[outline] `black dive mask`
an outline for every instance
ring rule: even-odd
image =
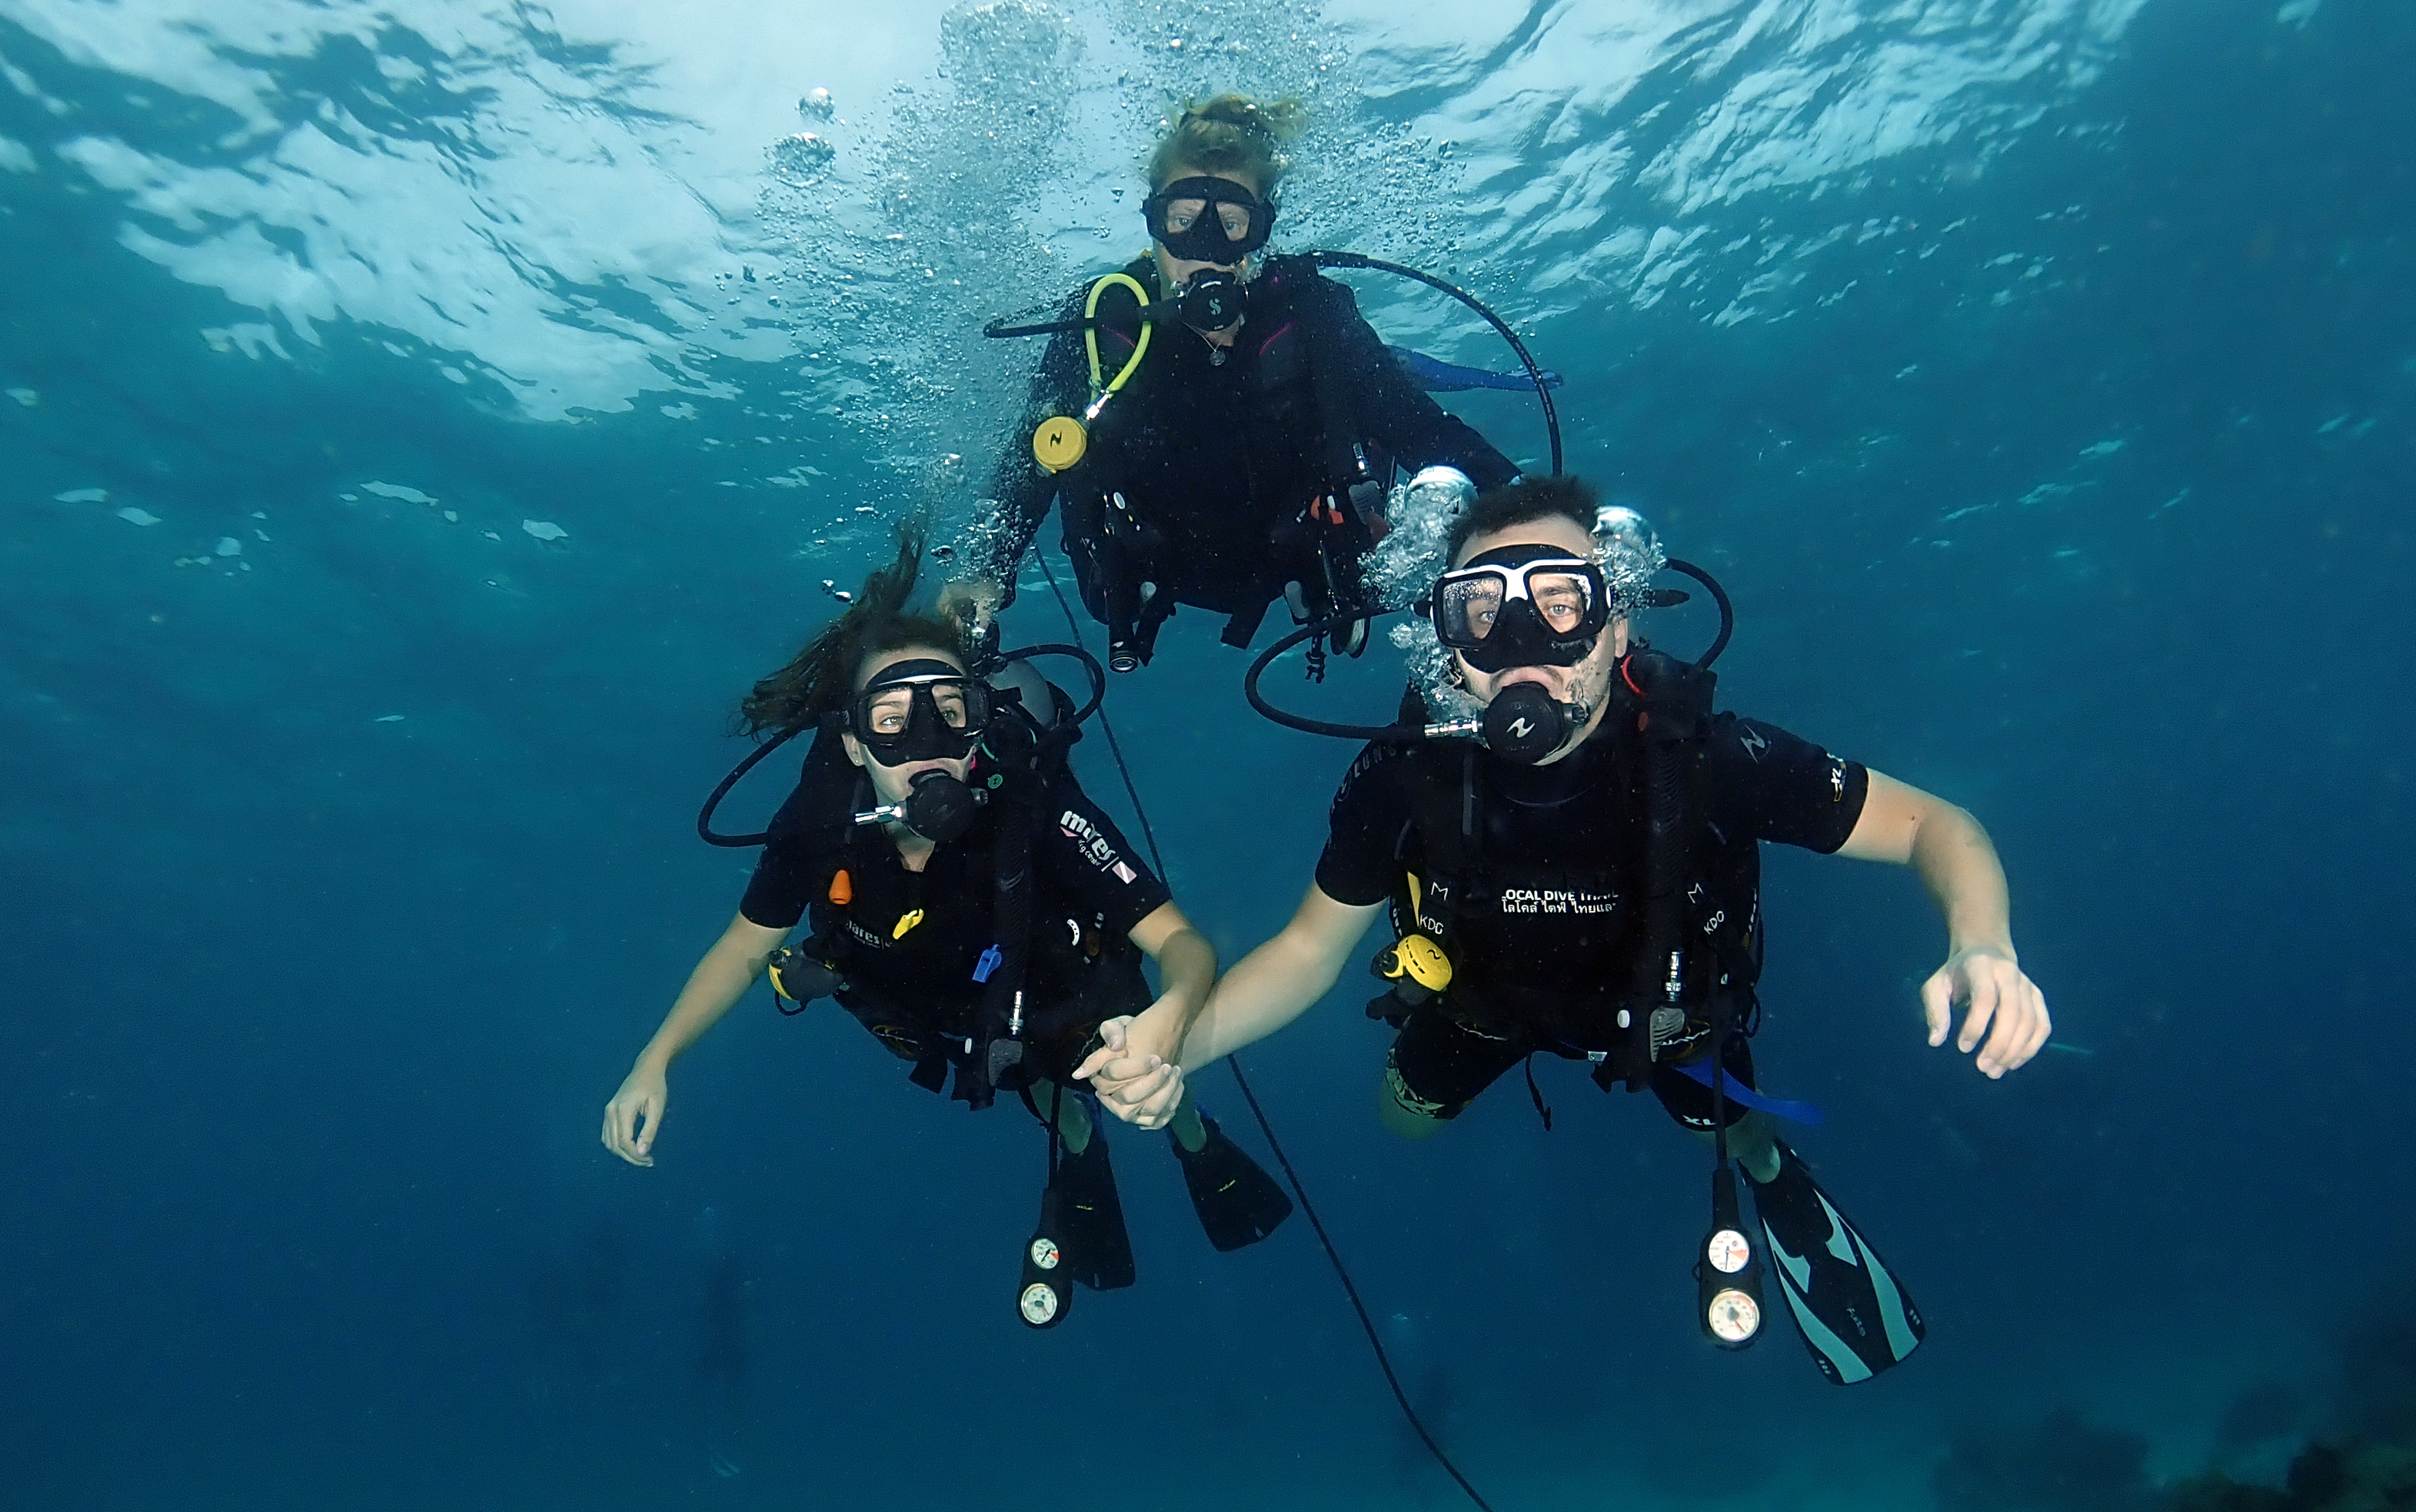
[[[1541,684],[1521,681],[1503,690],[1485,708],[1482,724],[1484,742],[1493,754],[1515,765],[1533,767],[1561,746],[1591,715],[1582,703],[1562,704]]]
[[[1260,200],[1247,187],[1227,179],[1203,175],[1174,180],[1143,202],[1142,210],[1152,236],[1178,259],[1232,267],[1267,243],[1277,207]]]
[[[848,726],[872,760],[884,767],[927,760],[961,760],[967,758],[989,723],[990,707],[987,684],[948,663],[928,658],[901,660],[879,670],[857,696],[849,712]]]
[[[1228,330],[1244,319],[1246,298],[1245,286],[1231,274],[1217,269],[1205,269],[1192,276],[1175,301],[1181,321],[1202,333]]]
[[[1610,615],[1608,587],[1599,566],[1559,546],[1530,544],[1497,547],[1442,576],[1431,597],[1423,604],[1442,641],[1479,672],[1497,673],[1521,666],[1578,665],[1593,651]]]

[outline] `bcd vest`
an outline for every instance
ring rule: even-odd
[[[808,938],[793,948],[774,983],[785,997],[808,999],[825,991],[898,1056],[915,1062],[911,1080],[938,1092],[952,1064],[957,1071],[954,1098],[985,1108],[997,1085],[1018,1086],[1032,1074],[1061,1074],[1071,1067],[1023,1066],[1024,1046],[1059,1060],[1080,1040],[1074,1031],[1110,1016],[1138,1011],[1152,1000],[1138,947],[1094,914],[1069,910],[1039,893],[1031,859],[1032,835],[1049,794],[1043,774],[1018,762],[1029,727],[1001,730],[975,750],[971,784],[988,799],[980,831],[955,844],[988,844],[989,887],[953,896],[925,896],[898,917],[875,917],[858,901],[855,878],[896,864],[895,842],[878,826],[853,822],[877,801],[869,779],[845,759],[829,732],[819,735],[800,775],[808,816],[805,866],[814,927]],[[934,992],[896,983],[883,963],[908,950],[943,962],[971,963],[952,990]],[[1025,721],[1019,710],[1009,709],[993,722]]]
[[[1249,386],[1242,400],[1251,429],[1307,439],[1309,479],[1299,499],[1276,499],[1265,540],[1231,543],[1256,563],[1247,576],[1206,595],[1230,617],[1220,638],[1236,647],[1249,644],[1270,606],[1295,582],[1301,586],[1295,615],[1319,619],[1359,600],[1356,562],[1370,546],[1391,460],[1366,440],[1349,376],[1319,359],[1320,340],[1340,313],[1336,287],[1320,278],[1310,258],[1271,258],[1250,287],[1251,319],[1239,340],[1252,348]],[[1109,627],[1111,649],[1147,662],[1157,630],[1178,603],[1194,601],[1171,539],[1179,531],[1134,480],[1148,470],[1152,397],[1138,394],[1109,401],[1095,428],[1090,451],[1065,486],[1065,540],[1087,607]],[[1155,263],[1144,257],[1125,272],[1155,288]],[[1245,480],[1254,501],[1271,485],[1254,476]],[[1246,465],[1248,445],[1236,446],[1236,467]],[[1167,325],[1156,339],[1174,339],[1181,328]]]
[[[1674,696],[1662,685],[1677,680],[1686,665],[1641,647],[1623,664],[1613,708],[1593,739],[1610,742],[1623,833],[1601,865],[1544,863],[1488,852],[1484,845],[1487,759],[1473,743],[1427,746],[1396,758],[1417,762],[1411,783],[1412,827],[1425,871],[1412,871],[1405,839],[1391,916],[1399,943],[1379,959],[1397,984],[1368,1005],[1369,1014],[1393,1020],[1427,1004],[1459,1021],[1597,1066],[1596,1080],[1640,1087],[1657,1064],[1686,1063],[1707,1053],[1718,1025],[1751,1027],[1762,959],[1757,845],[1732,845],[1710,824],[1700,799],[1705,719],[1670,718],[1672,704],[1708,706],[1708,686]],[[1468,954],[1465,921],[1482,914],[1511,920],[1526,915],[1584,917],[1608,943],[1587,960],[1569,962],[1567,979],[1548,991],[1486,981],[1485,960]],[[1678,858],[1655,921],[1654,808],[1648,771],[1654,736],[1666,736],[1660,769],[1676,786],[1661,796],[1662,850]],[[1415,954],[1421,938],[1439,948],[1447,970],[1412,971],[1401,957]],[[1622,683],[1631,671],[1654,696],[1641,698]]]

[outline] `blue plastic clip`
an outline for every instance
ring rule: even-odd
[[[994,943],[988,947],[979,958],[973,973],[973,981],[977,983],[986,983],[1004,960],[1000,944]]]

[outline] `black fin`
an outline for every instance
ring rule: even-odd
[[[1104,1131],[1095,1127],[1082,1154],[1062,1154],[1055,1183],[1063,1197],[1065,1259],[1074,1280],[1095,1290],[1110,1290],[1131,1286],[1138,1278]]]
[[[1834,1384],[1846,1385],[1866,1380],[1908,1357],[1925,1336],[1925,1324],[1909,1293],[1810,1175],[1800,1157],[1781,1145],[1781,1170],[1769,1184],[1748,1180],[1768,1250],[1769,1267],[1817,1364]]]
[[[1192,1203],[1210,1242],[1218,1251],[1231,1251],[1265,1238],[1292,1212],[1292,1203],[1278,1185],[1211,1119],[1201,1117],[1207,1139],[1200,1152],[1187,1151],[1170,1134]]]

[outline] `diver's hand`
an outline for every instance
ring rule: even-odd
[[[1156,1047],[1160,1026],[1148,1012],[1137,1017],[1121,1017],[1105,1020],[1098,1028],[1105,1044],[1073,1070],[1074,1079],[1089,1081],[1102,1106],[1118,1117],[1143,1129],[1164,1128],[1183,1100],[1184,1071],[1172,1057],[1179,1046]]]
[[[1994,1079],[2029,1062],[2047,1040],[2053,1027],[2042,992],[2020,969],[2010,951],[1994,946],[1974,946],[1955,951],[1921,988],[1930,1046],[1943,1045],[1952,1024],[1952,1010],[1957,1002],[1970,1005],[1955,1045],[1965,1055],[1981,1046],[1974,1068]]]
[[[603,1145],[633,1165],[650,1166],[654,1163],[651,1153],[668,1100],[667,1078],[663,1069],[643,1060],[633,1069],[605,1111],[602,1136]]]
[[[977,633],[987,627],[1000,608],[1004,595],[998,584],[986,577],[951,582],[944,587],[938,598],[937,610],[943,618],[955,619]]]

